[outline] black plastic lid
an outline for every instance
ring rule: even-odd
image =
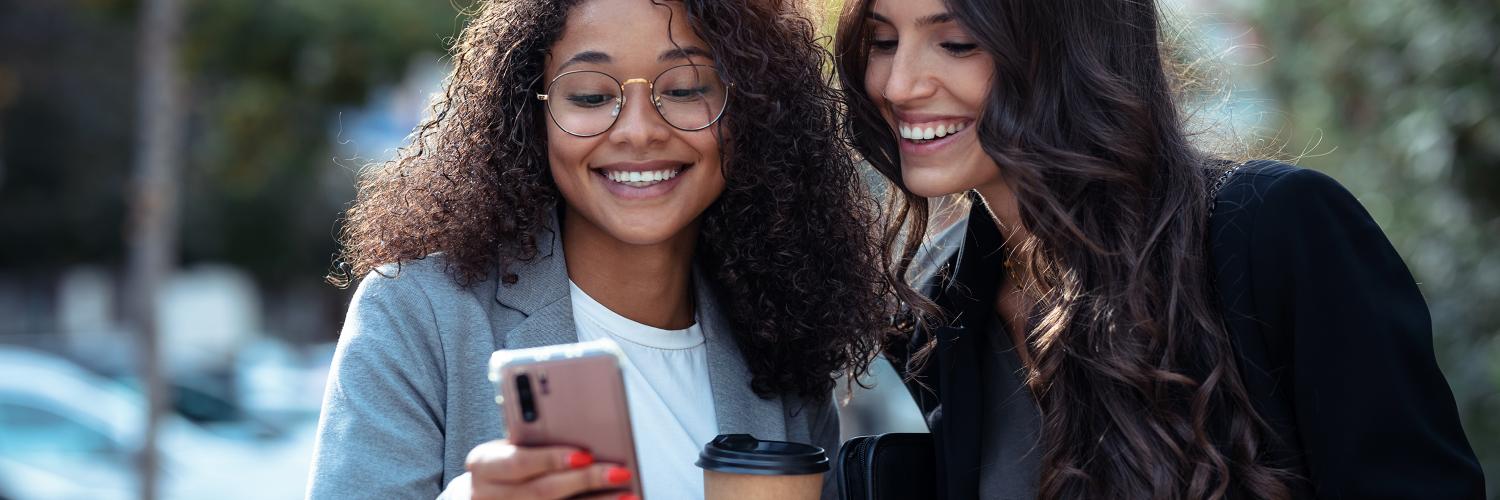
[[[718,436],[704,447],[696,464],[699,468],[724,473],[762,475],[798,475],[822,473],[829,470],[829,461],[823,448],[808,444],[760,440],[748,434],[727,434]]]

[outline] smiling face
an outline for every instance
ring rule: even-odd
[[[1000,180],[998,165],[982,150],[974,126],[984,106],[994,73],[994,62],[949,14],[940,0],[873,0],[867,28],[870,48],[865,76],[866,91],[899,140],[902,178],[908,190],[920,196],[933,197],[962,192]]]
[[[672,116],[672,106],[692,89],[679,86],[669,88],[660,80],[655,91],[663,96],[661,113],[653,104],[649,82],[671,68],[691,63],[712,68],[709,47],[691,29],[679,4],[654,5],[648,0],[590,0],[571,10],[562,35],[548,55],[544,79],[549,82],[569,72],[590,71],[606,74],[625,84],[624,103],[611,127],[591,137],[578,137],[561,128],[566,125],[574,132],[594,133],[559,117],[563,106],[597,106],[607,116],[614,111],[612,101],[601,100],[599,93],[619,94],[619,86],[586,84],[590,95],[550,87],[547,106],[557,108],[549,114],[547,132],[550,171],[566,204],[568,224],[588,225],[568,229],[598,231],[619,242],[634,245],[655,245],[683,238],[696,238],[697,219],[725,189],[717,124],[698,131],[684,131],[665,121],[662,112]]]

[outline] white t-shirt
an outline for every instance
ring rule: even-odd
[[[684,330],[662,330],[630,320],[600,304],[570,281],[571,301],[579,342],[608,338],[617,343],[625,355],[622,370],[637,452],[637,460],[645,497],[654,500],[703,498],[702,470],[694,465],[702,446],[719,434],[707,369],[707,356],[703,332],[697,323]]]

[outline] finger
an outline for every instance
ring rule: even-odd
[[[596,464],[587,468],[547,474],[536,478],[526,485],[526,491],[539,498],[552,499],[567,498],[578,494],[606,490],[617,490],[627,487],[633,480],[631,472],[623,467],[607,464]],[[620,492],[616,492],[616,498]]]
[[[531,447],[516,446],[503,439],[482,444],[472,449],[466,460],[466,467],[474,476],[476,482],[492,482],[506,484],[519,483],[552,472],[563,471],[587,466],[593,463],[593,456],[576,448],[563,446]]]

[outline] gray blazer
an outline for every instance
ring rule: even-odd
[[[308,490],[308,498],[435,498],[464,470],[466,456],[477,444],[504,437],[505,429],[486,370],[493,351],[577,342],[561,242],[555,230],[539,238],[537,258],[510,266],[520,280],[509,286],[494,277],[462,288],[446,274],[442,255],[385,267],[365,278],[356,290],[337,346],[326,391]],[[698,276],[696,288],[699,319],[706,337],[708,370],[720,433],[748,433],[763,439],[810,442],[836,454],[840,434],[831,395],[804,406],[793,394],[761,400],[750,389],[751,375],[706,284]],[[824,498],[834,497],[830,473],[825,480]]]

